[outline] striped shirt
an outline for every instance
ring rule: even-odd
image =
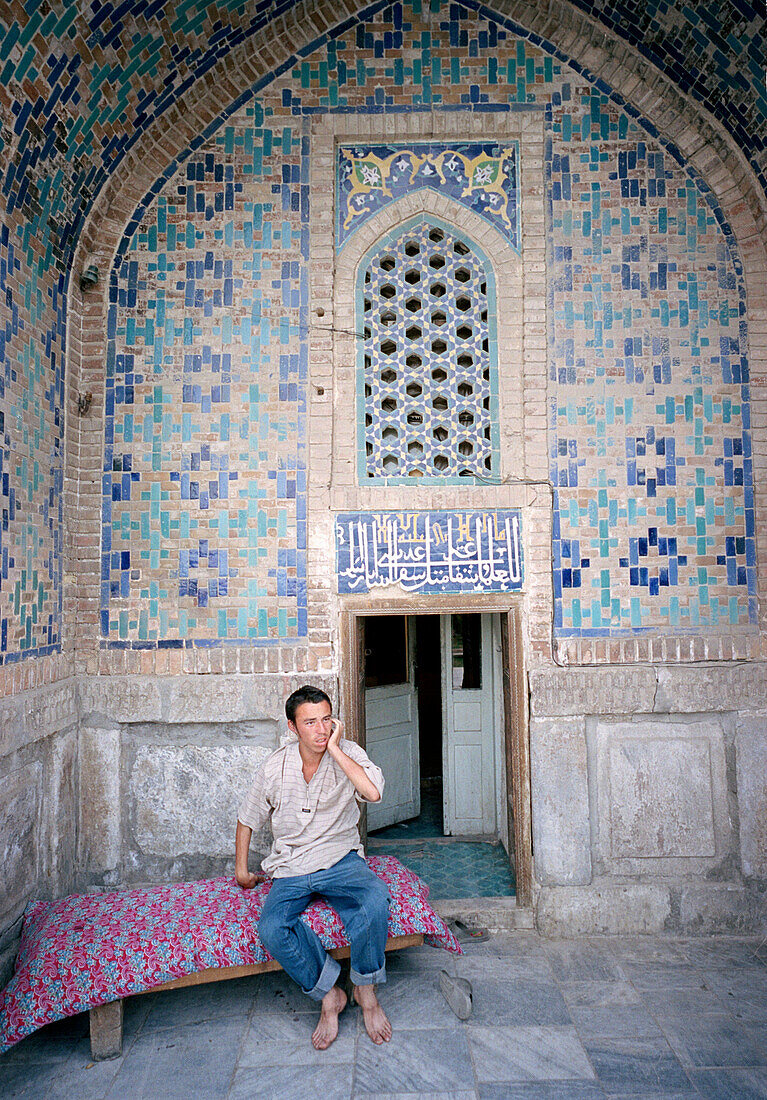
[[[293,740],[271,754],[256,771],[252,787],[239,808],[238,821],[255,831],[260,830],[270,818],[274,840],[270,852],[262,862],[262,871],[276,878],[308,874],[331,867],[354,849],[364,856],[358,829],[359,803],[365,801],[331,755],[325,751],[315,774],[308,784],[304,778],[298,740]],[[339,744],[343,752],[361,766],[381,795],[384,787],[384,776],[359,745],[343,738]]]

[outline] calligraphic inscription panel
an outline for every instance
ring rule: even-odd
[[[440,594],[519,590],[524,585],[521,539],[521,518],[518,510],[490,510],[486,511],[444,511],[357,513],[343,513],[335,517],[338,593],[363,593],[375,588],[394,584],[409,592]]]

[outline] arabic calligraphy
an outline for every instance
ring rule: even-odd
[[[337,581],[339,593],[357,593],[392,584],[401,586],[404,590],[433,593],[508,591],[521,588],[523,581],[520,513],[514,510],[492,511],[366,513],[347,513],[336,516]]]

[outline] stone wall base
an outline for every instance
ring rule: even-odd
[[[546,936],[571,936],[597,934],[675,934],[679,935],[718,934],[760,935],[767,933],[767,884],[706,884],[692,883],[688,885],[638,884],[604,884],[573,887],[561,886],[541,888],[536,905],[536,928]]]

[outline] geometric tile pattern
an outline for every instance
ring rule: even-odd
[[[307,311],[307,268],[298,260],[305,242],[308,208],[300,181],[302,134],[261,128],[252,107],[241,112],[238,125],[227,126],[201,155],[188,161],[154,203],[128,247],[111,287],[102,545],[102,636],[115,645],[182,644],[191,640],[275,642],[306,635],[305,504],[306,345],[298,335]],[[253,201],[253,187],[267,193],[270,201]]]
[[[136,139],[197,77],[291,4],[244,9],[239,0],[220,0],[214,7],[195,0],[179,8],[168,0],[137,0],[76,10],[74,6],[25,5],[2,25],[0,40],[0,166],[5,213],[0,238],[0,349],[3,354],[0,494],[3,520],[0,535],[0,649],[5,660],[46,652],[60,643],[61,567],[62,407],[67,281],[72,251],[93,197]],[[562,570],[559,630],[624,630],[615,622],[614,601],[631,597],[631,630],[744,624],[753,614],[745,597],[753,570],[750,516],[746,391],[715,398],[707,380],[718,357],[723,377],[739,360],[742,338],[719,315],[719,344],[701,345],[701,383],[677,409],[663,402],[662,426],[625,424],[622,440],[615,433],[617,406],[604,399],[605,448],[623,454],[628,477],[644,478],[646,502],[634,493],[625,503],[621,480],[606,472],[606,486],[585,486],[588,494],[601,493],[596,530],[658,504],[648,487],[692,468],[679,449],[680,435],[699,431],[703,453],[680,509],[667,508],[665,535],[653,515],[606,560],[596,589],[592,548],[574,535],[556,544]],[[470,2],[456,10],[434,0],[426,19],[420,6],[394,5],[322,39],[320,51],[297,62],[268,109],[285,110],[273,133],[292,128],[300,114],[334,110],[464,109],[471,118],[494,108],[543,106],[577,87],[563,62],[501,21],[481,16]],[[624,0],[578,1],[579,7],[614,28],[724,122],[764,182],[765,127],[761,11],[750,1],[685,5],[654,0],[638,9]],[[693,313],[700,282],[681,281],[661,258],[651,273],[653,243],[642,253],[641,185],[637,195],[629,194],[635,241],[626,236],[627,265],[643,284],[636,264],[647,264],[647,280],[667,278],[667,304],[658,306],[662,344],[684,299]],[[701,245],[726,284],[726,313],[732,313],[736,277],[726,227],[709,224],[709,200],[673,167],[680,181],[673,203],[692,204],[705,225]],[[607,172],[629,181],[617,143],[626,139],[632,123],[623,115],[610,149],[589,142],[589,182],[602,186]],[[633,308],[621,313],[626,335],[664,378],[690,356],[654,351],[647,326],[638,331]],[[557,155],[567,152],[593,114],[567,101]],[[580,469],[573,434],[557,440],[557,476]],[[659,244],[674,252],[673,205],[669,202],[665,222],[658,216]],[[632,137],[640,165],[663,153],[658,143]],[[589,569],[589,600],[580,603],[580,626],[571,597]],[[569,523],[584,506],[559,493]],[[135,609],[128,611],[128,632],[144,633]],[[146,634],[165,629],[160,616],[147,615]],[[226,624],[204,625],[217,636],[236,629],[227,615]],[[565,251],[556,254],[560,279],[569,278]],[[108,583],[126,583],[110,558]],[[205,560],[199,542],[189,546],[190,562]],[[163,599],[150,583],[146,600]],[[691,225],[681,236],[691,250]],[[594,117],[604,116],[594,93]],[[709,423],[708,398],[718,410]],[[682,602],[666,591],[675,584]],[[631,372],[638,357],[626,355]],[[212,567],[218,583],[223,565]],[[627,580],[615,587],[621,569]]]
[[[400,228],[377,244],[374,254],[360,265],[361,316],[358,321],[365,331],[358,394],[361,479],[470,478],[492,475],[497,467],[497,383],[495,363],[495,339],[491,348],[489,314],[495,316],[491,268],[463,236],[433,220],[420,219]]]
[[[745,626],[756,621],[755,520],[748,415],[748,366],[745,353],[745,295],[734,241],[706,193],[598,92],[575,87],[569,96],[555,97],[552,118],[553,145],[547,167],[551,220],[550,253],[555,274],[550,283],[552,405],[550,443],[558,522],[554,540],[556,631],[563,636],[601,636],[664,629],[670,633]]]
[[[517,186],[519,149],[517,141],[501,145],[490,143],[451,144],[415,142],[404,145],[368,145],[338,148],[338,159],[336,218],[336,240],[339,250],[351,234],[390,202],[421,188],[433,188],[477,213],[502,233],[515,249],[519,250],[519,203]]]

